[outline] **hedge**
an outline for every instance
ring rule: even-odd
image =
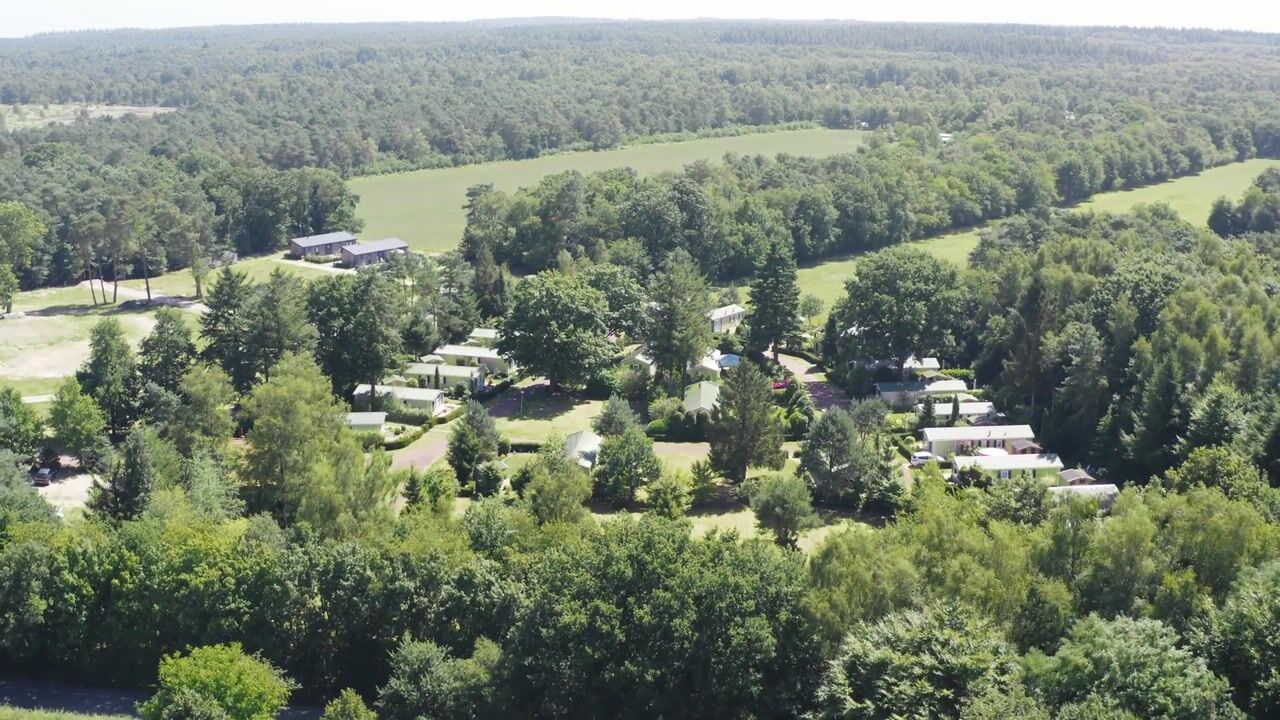
[[[427,410],[407,408],[403,408],[387,410],[387,415],[386,419],[391,422],[415,426],[429,425],[432,421],[433,415],[431,411]]]
[[[423,436],[427,430],[423,427],[412,427],[394,438],[387,440],[383,443],[383,447],[388,450],[395,450],[400,449],[410,444]]]
[[[953,378],[965,380],[972,380],[974,373],[972,369],[966,368],[951,368],[941,370],[941,374]]]

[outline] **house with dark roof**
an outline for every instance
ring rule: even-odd
[[[354,268],[385,262],[394,254],[406,252],[408,248],[408,244],[399,239],[391,238],[367,243],[358,243],[341,247],[342,261],[344,265]]]
[[[294,238],[288,241],[290,254],[298,257],[338,255],[344,247],[357,244],[357,238],[352,234],[345,231],[338,231],[323,234]]]

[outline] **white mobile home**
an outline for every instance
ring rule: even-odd
[[[716,333],[734,333],[745,317],[746,309],[736,303],[716,308],[708,312],[707,316],[711,323],[712,331]]]
[[[496,374],[507,374],[511,368],[509,361],[492,348],[478,346],[449,344],[436,349],[432,354],[441,358],[444,362],[455,365],[472,366],[483,366],[490,372]]]
[[[969,389],[963,380],[955,379],[941,379],[932,381],[888,382],[875,384],[878,398],[892,405],[915,401],[924,395],[947,395],[964,393]]]
[[[421,386],[439,390],[448,391],[460,384],[475,392],[483,388],[487,371],[484,366],[475,366],[453,365],[445,363],[409,363],[404,370],[404,375],[412,379]]]
[[[1035,436],[1029,425],[1003,425],[993,426],[937,427],[924,429],[922,433],[925,449],[934,454],[943,457],[970,449],[995,448],[1008,452],[1012,450],[1014,442],[1020,440],[1034,440]]]
[[[954,468],[958,471],[972,468],[976,468],[984,473],[1003,479],[1007,479],[1016,476],[1027,476],[1036,477],[1044,475],[1055,475],[1065,467],[1056,454],[1024,455],[1015,455],[977,456],[958,456],[954,458]]]
[[[392,397],[399,401],[407,408],[426,410],[430,410],[434,416],[445,412],[444,393],[439,390],[423,388],[383,385],[378,385],[373,387],[373,393],[380,397]],[[356,387],[354,394],[358,397],[370,395],[370,386],[366,384],[361,384]]]
[[[994,404],[990,402],[959,402],[959,408],[958,419],[971,421],[977,418],[992,417],[996,414]],[[940,420],[950,420],[953,407],[952,402],[941,402],[934,405],[934,417]],[[923,411],[923,404],[917,404],[914,409],[917,414]]]

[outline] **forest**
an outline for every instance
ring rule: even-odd
[[[1280,172],[1264,171],[1241,196],[1218,199],[1209,218],[1183,218],[1160,204],[1117,215],[1073,212],[1079,200],[1253,157],[1280,157],[1280,37],[1203,31],[809,23],[552,23],[451,26],[276,27],[70,34],[0,42],[0,102],[122,102],[179,108],[153,118],[96,119],[0,134],[0,291],[194,269],[203,310],[164,308],[136,349],[109,314],[94,325],[85,362],[39,413],[13,388],[0,388],[0,669],[73,682],[149,689],[143,719],[269,720],[291,702],[325,705],[325,720],[649,717],[1025,720],[1271,718],[1280,705]],[[205,267],[215,252],[278,253],[290,236],[360,227],[345,177],[795,121],[872,130],[865,149],[833,158],[731,157],[646,179],[629,170],[556,174],[515,193],[472,187],[459,250],[436,257],[406,252],[374,267],[307,280],[279,269],[258,283],[235,267]],[[943,472],[938,458],[909,469],[914,431],[936,422],[933,400],[908,413],[869,396],[913,356],[929,356],[1070,464],[1119,489],[1113,501],[1053,491],[1038,478]],[[438,417],[373,392],[444,344],[467,341],[478,327],[493,330],[494,353],[520,369],[481,388],[450,387],[448,414]],[[498,410],[537,393],[594,401],[599,448],[585,465],[558,432],[523,444],[502,433]],[[397,445],[347,426],[347,411],[381,411],[442,451],[430,467],[396,465]],[[62,517],[30,483],[27,468],[66,464],[95,474],[87,505]],[[796,265],[856,255],[843,295],[828,309],[805,295]],[[980,241],[963,268],[929,255],[908,241],[981,225]],[[717,404],[708,413],[684,405],[694,372],[711,351],[737,362],[717,368]],[[729,506],[750,509],[757,533],[694,525]],[[783,352],[825,371],[826,405],[784,361]],[[748,308],[735,333],[714,332],[708,311],[739,304]],[[657,444],[708,447],[686,470],[659,456]]]

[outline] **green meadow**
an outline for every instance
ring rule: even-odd
[[[1280,159],[1254,159],[1246,161],[1212,168],[1197,175],[1184,177],[1162,183],[1129,190],[1114,191],[1097,195],[1074,208],[1082,211],[1111,212],[1120,213],[1127,212],[1138,204],[1167,203],[1183,218],[1200,227],[1206,223],[1214,201],[1222,195],[1236,201],[1260,173],[1270,167],[1280,167]]]
[[[812,156],[827,156],[855,150],[864,142],[864,132],[844,130],[804,129],[666,143],[636,145],[613,150],[569,152],[525,160],[496,162],[350,179],[349,187],[361,197],[357,213],[366,221],[362,239],[398,237],[420,252],[443,252],[457,246],[465,226],[464,204],[467,187],[487,182],[506,192],[533,185],[547,175],[574,169],[585,173],[630,166],[643,175],[672,171],[699,160],[718,160],[727,153],[775,155],[781,153]]]

